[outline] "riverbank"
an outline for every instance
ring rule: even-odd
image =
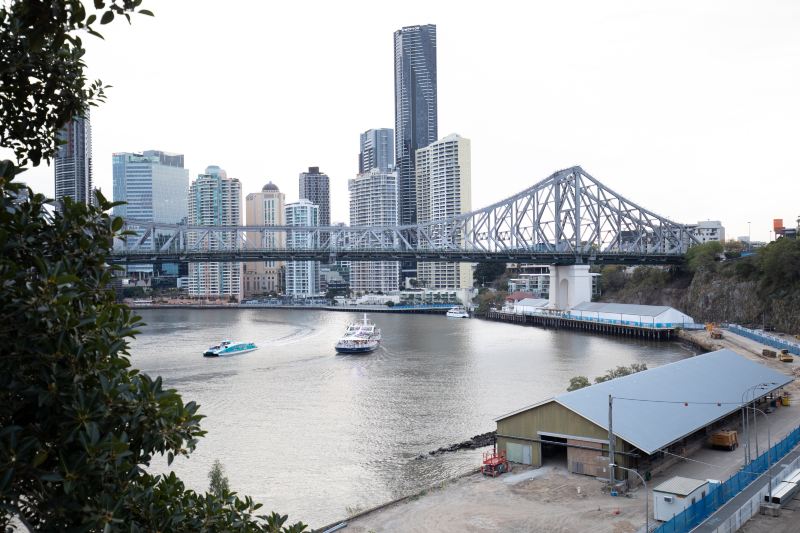
[[[371,313],[429,314],[445,314],[456,304],[437,304],[418,306],[408,306],[398,305],[394,306],[368,305],[345,306],[339,305],[290,305],[258,304],[186,303],[125,303],[133,309],[200,309],[211,310],[230,309],[234,310],[249,309],[269,309],[311,311],[320,310],[342,312]]]
[[[648,497],[643,486],[631,491],[628,498],[612,498],[602,491],[602,483],[594,478],[568,473],[565,468],[546,463],[542,468],[536,469],[514,464],[512,474],[490,479],[480,474],[469,475],[373,512],[365,513],[349,521],[346,531],[356,533],[403,531],[426,533],[446,531],[510,531],[533,532],[544,531],[562,533],[589,531],[617,533],[634,533],[645,523],[644,499]],[[675,475],[699,479],[725,479],[741,468],[742,454],[701,447],[689,453],[690,461],[679,461],[668,470],[655,476],[649,488]],[[783,363],[760,355],[763,347],[756,342],[726,331],[722,339],[710,340],[706,331],[681,331],[677,338],[706,352],[728,347],[743,356],[795,377],[800,369],[799,363]],[[773,441],[798,425],[798,406],[793,405],[769,415]],[[785,388],[796,399],[800,393],[800,386],[795,381]],[[766,443],[766,425],[758,424],[758,441]]]

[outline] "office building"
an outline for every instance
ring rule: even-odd
[[[394,33],[395,68],[395,146],[396,168],[398,174],[399,224],[412,224],[416,222],[417,211],[416,206],[415,164],[416,151],[436,141],[438,132],[436,37],[436,25],[406,26]]]
[[[285,196],[276,185],[269,181],[259,193],[251,193],[246,196],[246,226],[280,226],[285,224]],[[283,292],[283,278],[284,262],[279,261],[244,262],[243,292],[245,298]],[[249,246],[253,248],[282,249],[286,247],[286,237],[284,233],[248,233],[247,238]]]
[[[375,168],[383,172],[390,172],[393,168],[395,163],[394,158],[394,143],[393,130],[390,128],[381,128],[379,129],[370,129],[360,135],[359,170],[359,175],[368,172]]]
[[[330,226],[330,188],[328,175],[319,171],[319,167],[309,167],[308,172],[299,173],[299,198],[308,200],[319,208],[319,226]]]
[[[315,261],[287,261],[285,268],[285,295],[297,298],[307,298],[317,296],[320,291],[320,263]],[[320,208],[307,199],[302,199],[285,205],[285,220],[287,226],[303,226],[307,227],[320,225]],[[287,236],[287,250],[301,250],[307,248],[312,248],[317,244],[316,238],[312,232],[294,231]]]
[[[127,202],[114,208],[114,215],[133,220],[173,224],[183,222],[187,216],[187,196],[189,184],[189,171],[184,167],[184,155],[154,150],[133,153],[121,152],[112,154],[113,198],[114,202]],[[178,264],[163,264],[154,270],[153,265],[131,265],[125,269],[129,273],[153,274],[178,277]],[[169,237],[155,235],[156,243]],[[145,244],[151,244],[151,236]]]
[[[360,174],[354,179],[349,180],[350,204],[350,226],[392,226],[397,224],[397,177],[395,173],[389,173],[373,167],[369,172]],[[383,292],[396,291],[399,286],[399,263],[395,261],[352,261],[350,267],[350,289],[358,293]]]
[[[453,134],[418,150],[416,154],[416,171],[417,221],[421,223],[434,220],[439,220],[471,211],[471,182],[470,141],[458,135]],[[467,263],[421,262],[418,266],[418,281],[421,286],[433,289],[457,289],[472,287],[472,275],[471,266]]]
[[[92,205],[95,203],[93,184],[92,157],[91,126],[88,111],[85,117],[76,117],[69,121],[58,133],[59,145],[54,156],[56,209],[60,210],[60,201],[66,197],[70,197],[76,202]]]
[[[188,225],[211,226],[239,226],[242,222],[241,197],[241,184],[238,179],[228,178],[226,172],[218,166],[210,166],[190,185],[188,201]],[[189,263],[189,295],[200,297],[211,297],[230,296],[241,299],[242,263],[226,262]],[[205,250],[218,250],[233,246],[236,238],[236,232],[222,232],[207,236],[198,231],[189,231],[187,237],[189,246]]]
[[[416,223],[417,212],[416,199],[416,151],[434,142],[438,137],[437,70],[436,49],[436,25],[425,25],[404,27],[394,33],[395,89],[395,167],[398,177],[398,222],[403,225]],[[404,261],[401,266],[401,276],[406,283],[417,276],[415,261]]]
[[[114,215],[129,219],[167,223],[181,223],[187,216],[187,194],[189,186],[189,171],[184,167],[184,155],[154,150],[133,153],[121,152],[112,154],[113,190],[113,198],[115,202],[120,201],[127,203],[114,208]]]

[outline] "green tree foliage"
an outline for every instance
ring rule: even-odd
[[[477,296],[473,299],[473,303],[477,304],[476,311],[476,315],[486,315],[492,307],[502,307],[508,294],[504,291],[495,291],[485,288],[480,290]]]
[[[18,163],[37,166],[43,159],[48,160],[54,154],[56,133],[67,121],[76,116],[84,116],[89,106],[105,100],[105,87],[99,79],[89,84],[85,76],[84,49],[79,33],[100,36],[95,27],[112,22],[115,17],[123,17],[130,21],[130,14],[134,12],[151,15],[150,11],[139,9],[142,0],[94,0],[96,12],[89,14],[80,0],[14,0],[0,11],[0,144],[14,150]],[[35,94],[35,103],[31,98]]]
[[[0,146],[13,149],[18,162],[0,161],[0,475],[0,527],[17,518],[32,531],[225,531],[297,533],[306,529],[304,524],[287,525],[283,515],[256,516],[261,505],[227,491],[220,495],[191,491],[174,475],[153,475],[147,470],[156,456],[165,456],[170,464],[176,455],[188,456],[204,433],[199,424],[201,417],[194,402],[185,403],[174,390],[164,389],[160,378],[153,378],[130,367],[128,341],[141,323],[128,307],[115,302],[108,257],[114,238],[121,236],[122,220],[106,214],[113,205],[98,194],[98,208],[64,200],[62,212],[54,214],[51,201],[12,181],[27,165],[51,159],[57,129],[103,96],[99,81],[86,89],[82,46],[77,30],[96,34],[92,27],[99,15],[101,25],[138,10],[140,0],[94,0],[96,14],[88,14],[82,3],[75,0],[19,0],[4,4],[0,12]]]
[[[504,274],[506,270],[506,263],[488,262],[482,262],[477,264],[474,273],[474,278],[476,285],[481,287],[494,282]]]
[[[601,276],[601,287],[603,292],[613,291],[617,291],[621,289],[625,286],[626,280],[625,267],[618,265],[605,265],[600,272]]]
[[[586,376],[576,376],[571,378],[567,391],[569,392],[583,388],[591,385],[591,383]]]
[[[595,383],[600,383],[646,370],[647,370],[646,364],[633,363],[629,366],[618,366],[614,369],[610,369],[603,375],[595,378]]]
[[[723,253],[723,248],[722,244],[716,241],[712,241],[706,243],[693,246],[687,251],[686,257],[688,269],[693,273],[699,270],[712,270],[719,255]]]
[[[758,257],[762,271],[761,288],[767,294],[775,292],[786,292],[800,286],[800,240],[784,238],[780,238],[759,250]]]
[[[228,478],[225,474],[223,464],[216,458],[208,474],[209,484],[209,488],[208,492],[220,498],[230,491]]]

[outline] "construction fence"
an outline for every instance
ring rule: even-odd
[[[767,451],[762,454],[723,483],[713,486],[706,496],[654,530],[654,533],[687,533],[710,516],[726,503],[736,496],[746,487],[766,471],[770,465],[774,465],[800,442],[800,427],[798,427]],[[738,524],[735,529],[717,529],[725,533],[734,531],[754,514],[758,512],[759,506],[757,500],[746,513],[746,518],[739,516]],[[752,499],[763,498],[763,490]],[[736,518],[744,508],[731,518]],[[731,524],[737,524],[736,520]]]
[[[784,338],[777,337],[761,331],[742,327],[742,326],[732,324],[727,326],[727,329],[739,335],[780,350],[785,349],[796,355],[800,355],[800,343]]]

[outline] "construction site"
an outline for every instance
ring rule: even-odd
[[[662,520],[680,512],[710,494],[719,483],[741,474],[745,461],[763,460],[765,450],[797,429],[800,418],[792,401],[800,392],[795,378],[800,367],[775,347],[713,325],[706,330],[680,332],[684,339],[711,352],[534,403],[497,418],[497,443],[476,471],[334,525],[353,532],[407,531],[428,532],[447,530],[474,531],[595,531],[621,533],[657,530]],[[747,523],[745,531],[779,531],[782,523],[788,524],[798,501],[794,490],[786,492],[779,506],[763,516],[768,480],[763,474],[740,497],[749,497],[742,505],[735,497],[708,517],[696,531],[735,531]],[[795,457],[791,453],[768,459],[777,488],[781,467]],[[746,398],[753,412],[743,433],[742,404]],[[608,460],[611,441],[615,467],[612,475]],[[668,531],[669,521],[659,532],[684,530],[677,527]],[[609,429],[609,402],[613,410]]]

